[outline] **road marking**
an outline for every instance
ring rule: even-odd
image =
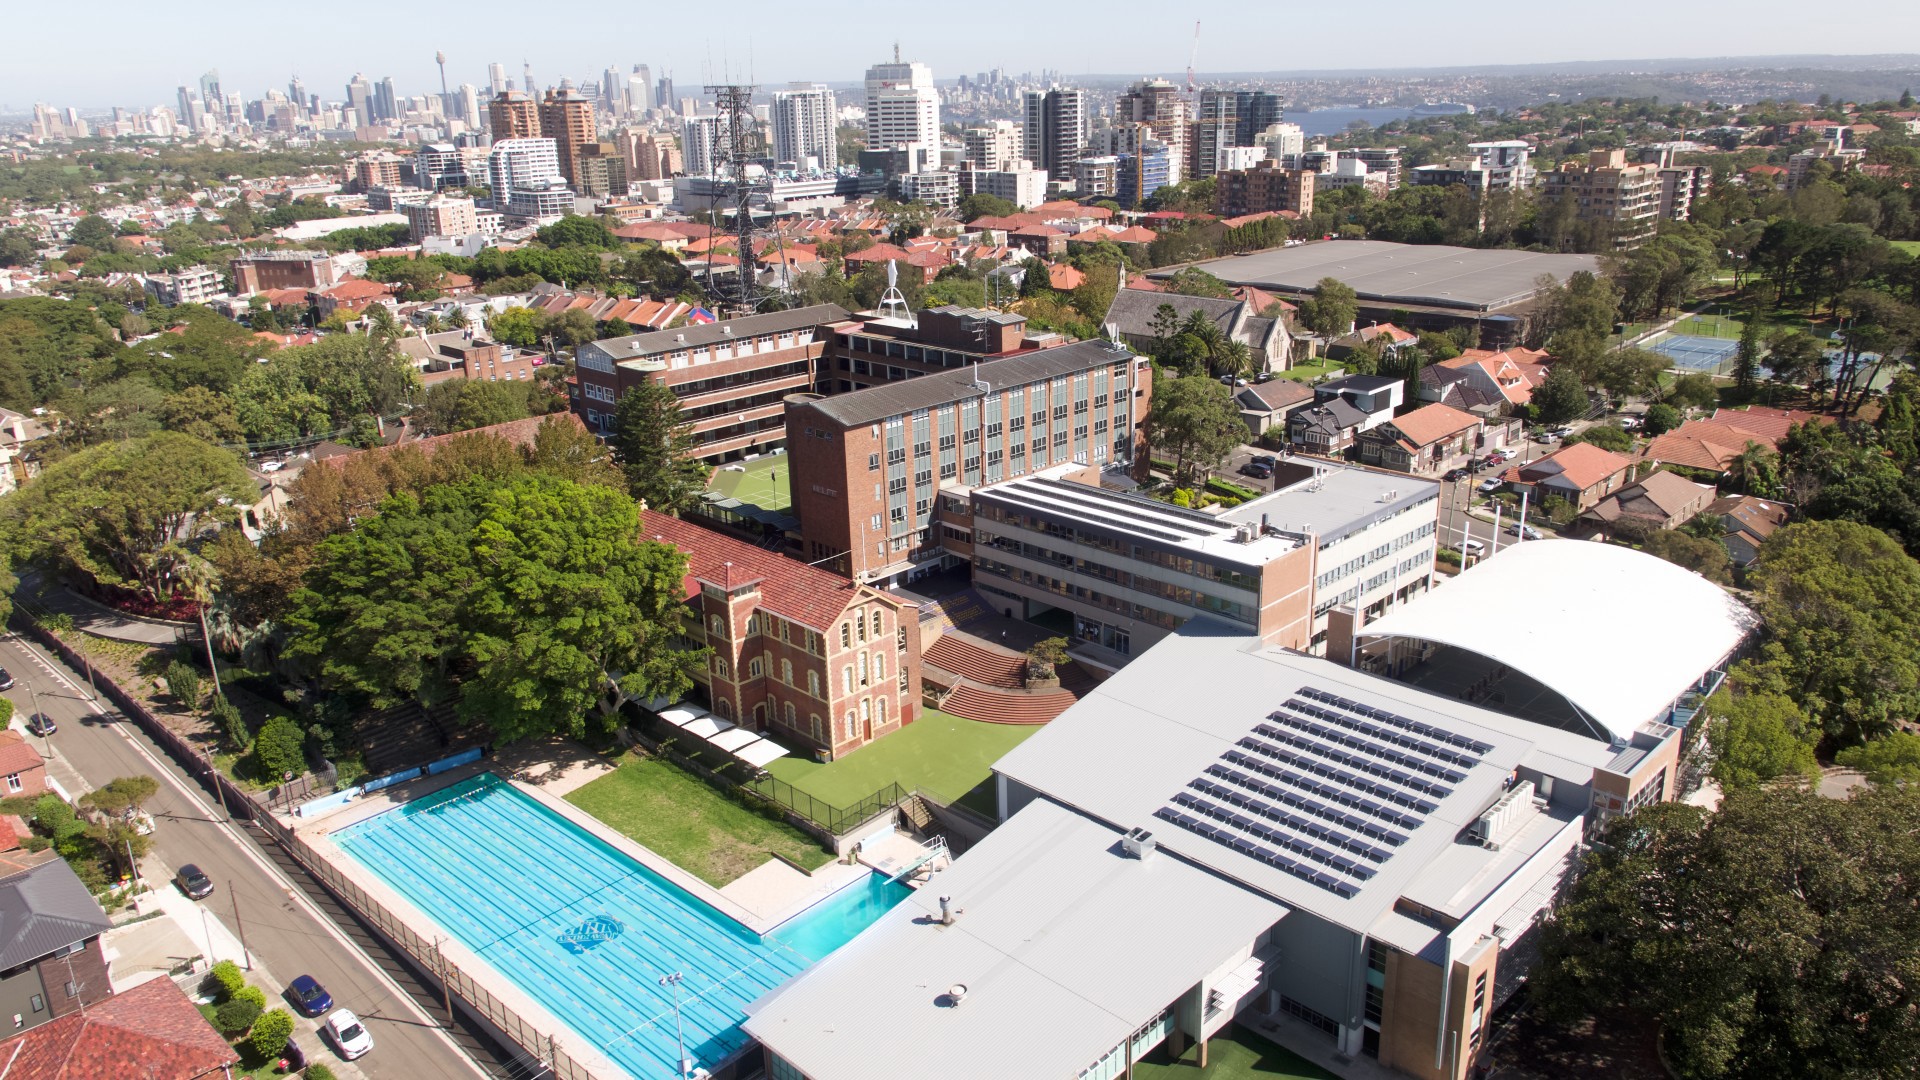
[[[288,878],[258,852],[251,841],[238,836],[230,819],[222,829],[244,856],[272,880],[280,883],[286,893],[341,946],[375,976],[412,1015],[425,1023],[453,1053],[456,1058],[484,1080],[488,1076],[466,1054],[433,1016],[429,1015],[384,969],[355,944]],[[124,729],[133,722],[130,718],[123,724],[109,725],[192,805],[213,821],[214,810],[171,768]],[[96,699],[88,697],[34,645],[17,634],[7,634],[8,639],[51,676],[72,692],[98,715],[104,717],[108,715]]]

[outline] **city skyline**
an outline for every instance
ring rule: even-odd
[[[724,38],[705,29],[617,43],[578,44],[558,28],[545,40],[509,32],[516,8],[495,0],[481,0],[462,9],[465,19],[448,19],[444,12],[391,10],[376,37],[362,23],[317,21],[271,10],[243,23],[155,22],[128,0],[103,0],[93,8],[99,15],[141,20],[141,34],[92,38],[86,51],[99,63],[76,66],[57,45],[71,30],[65,13],[37,7],[13,12],[15,40],[26,43],[0,78],[0,104],[19,112],[40,101],[86,108],[143,107],[172,102],[176,88],[218,67],[223,90],[251,98],[296,76],[329,101],[357,72],[376,82],[390,76],[405,96],[439,92],[435,50],[447,52],[449,85],[487,85],[488,64],[500,62],[517,82],[528,65],[541,85],[596,79],[606,66],[645,63],[689,89],[714,81],[752,81],[773,88],[792,80],[856,84],[867,66],[889,58],[897,42],[902,58],[928,64],[941,82],[997,67],[1012,72],[1053,68],[1072,76],[1183,71],[1195,45],[1189,15],[1130,1],[1112,8],[1112,32],[1089,35],[1083,15],[997,1],[969,8],[981,24],[1019,29],[996,40],[970,39],[916,18],[833,27],[831,37],[784,6],[750,0],[739,11],[745,32]],[[1393,25],[1400,31],[1353,47],[1311,51],[1298,43],[1338,41],[1353,28],[1341,11],[1266,7],[1203,25],[1194,67],[1200,72],[1332,71],[1620,60],[1708,52],[1731,58],[1805,54],[1806,42],[1786,4],[1767,0],[1735,22],[1707,4],[1683,5],[1663,12],[1660,38],[1601,16],[1563,18],[1545,43],[1538,32],[1538,10],[1501,0],[1469,22],[1407,0],[1389,0],[1368,25]],[[1920,37],[1920,10],[1876,1],[1864,12],[1881,32],[1857,43],[1862,56],[1902,38]],[[302,43],[298,55],[287,52],[290,38]],[[1283,54],[1274,43],[1296,43]]]

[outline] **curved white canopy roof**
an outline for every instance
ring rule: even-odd
[[[1361,628],[1362,637],[1404,637],[1453,646],[1488,657],[1547,685],[1620,741],[1660,714],[1702,675],[1724,659],[1758,623],[1752,612],[1718,586],[1693,572],[1634,549],[1586,541],[1544,540],[1517,542],[1431,592]]]

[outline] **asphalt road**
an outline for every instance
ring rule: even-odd
[[[238,930],[253,956],[280,980],[311,973],[330,991],[339,1007],[349,1008],[365,1020],[376,1048],[354,1064],[375,1080],[468,1080],[501,1074],[483,1046],[476,1049],[492,1068],[483,1073],[460,1047],[473,1045],[473,1032],[445,1029],[445,1013],[429,1013],[401,984],[418,983],[355,924],[321,910],[331,902],[290,862],[270,858],[278,849],[258,842],[241,823],[223,824],[219,808],[207,790],[191,780],[132,723],[103,701],[105,711],[87,698],[84,680],[35,644],[11,633],[0,647],[0,660],[18,681],[8,694],[21,716],[30,713],[36,691],[40,710],[59,724],[51,740],[53,751],[94,787],[120,776],[146,774],[160,779],[160,792],[146,805],[156,821],[149,867],[156,859],[170,870],[190,861],[200,866],[216,883],[216,892],[201,904],[230,930]],[[338,1066],[330,1045],[311,1059]],[[309,1034],[301,1039],[311,1055],[321,1041]],[[270,1000],[285,986],[268,987]],[[173,888],[170,883],[154,881],[154,888]]]

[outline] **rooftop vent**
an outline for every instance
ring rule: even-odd
[[[1533,781],[1522,781],[1503,794],[1501,798],[1479,816],[1469,828],[1469,836],[1489,850],[1499,850],[1502,842],[1507,839],[1534,801],[1535,787]]]
[[[1121,847],[1125,854],[1134,858],[1143,860],[1155,850],[1157,844],[1150,831],[1137,827],[1128,831],[1120,841]]]
[[[965,983],[955,983],[948,988],[946,994],[948,1001],[949,1007],[958,1007],[970,991]]]

